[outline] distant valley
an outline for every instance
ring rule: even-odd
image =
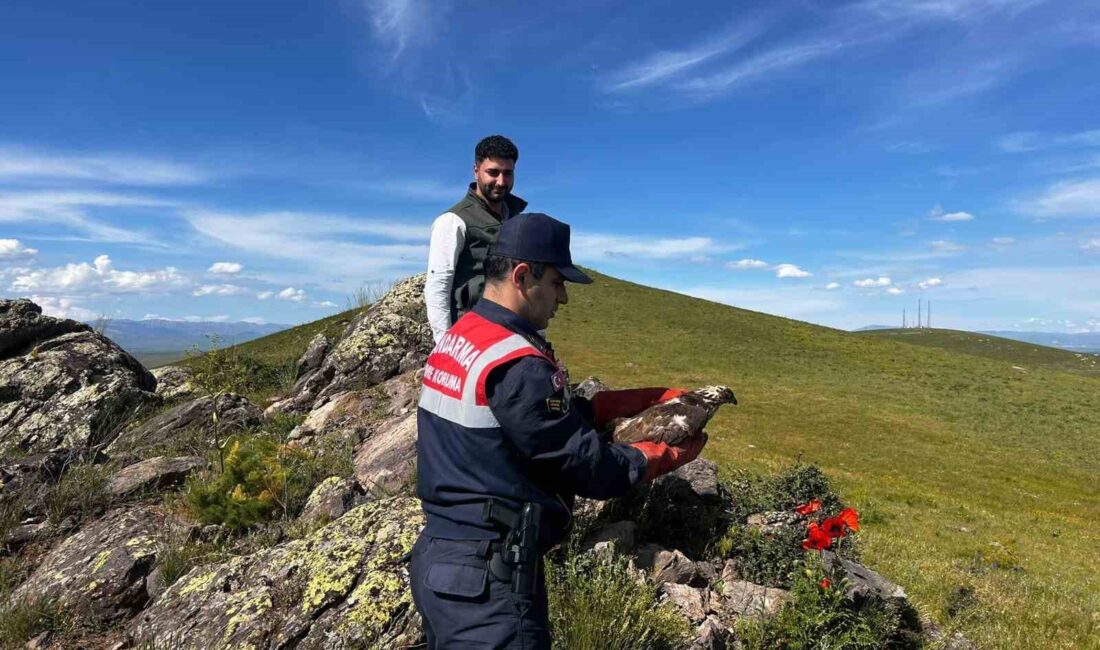
[[[204,350],[210,346],[209,336],[217,336],[221,345],[240,344],[287,328],[291,325],[273,323],[259,324],[244,322],[213,322],[209,321],[195,322],[154,319],[141,320],[113,319],[106,323],[104,334],[135,356],[144,364],[151,367],[182,358],[194,345]]]

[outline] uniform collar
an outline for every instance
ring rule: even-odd
[[[486,298],[482,297],[473,307],[473,311],[490,321],[496,323],[522,335],[538,347],[548,349],[549,345],[540,334],[538,329],[526,319],[505,307]]]
[[[527,206],[528,202],[510,193],[503,198],[503,202],[508,206],[509,218],[521,214]],[[487,211],[491,214],[499,218],[501,215],[490,207],[487,203],[477,192],[476,183],[469,183],[467,196],[474,200]]]

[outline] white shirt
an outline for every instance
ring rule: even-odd
[[[452,299],[455,268],[465,243],[466,229],[465,222],[453,212],[447,212],[436,218],[432,225],[429,250],[427,275],[424,292],[428,319],[434,338],[437,343],[452,325],[450,308]]]

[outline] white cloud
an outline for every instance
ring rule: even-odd
[[[44,314],[60,318],[69,318],[80,321],[91,321],[97,318],[98,314],[94,311],[80,306],[71,299],[66,297],[31,295],[30,299],[41,307]]]
[[[424,44],[430,41],[435,23],[441,18],[440,14],[445,13],[439,3],[426,0],[365,0],[363,4],[367,11],[374,37],[390,50],[392,59],[397,60],[410,48]]]
[[[904,293],[904,289],[897,287],[891,287],[886,290],[888,294],[895,295],[900,295]]]
[[[728,91],[735,87],[775,73],[779,73],[841,50],[846,44],[836,40],[821,40],[775,48],[737,63],[720,72],[677,82],[674,87],[684,92],[702,98],[719,95]]]
[[[948,240],[936,240],[930,242],[931,249],[941,253],[954,253],[961,252],[966,250],[967,247]]]
[[[885,287],[892,284],[891,278],[886,276],[881,276],[877,278],[868,278],[854,281],[853,285],[860,288],[866,288]]]
[[[1100,238],[1092,238],[1086,242],[1081,245],[1081,248],[1087,250],[1093,250],[1100,251]]]
[[[291,287],[287,287],[278,293],[277,296],[279,299],[297,302],[303,302],[306,298],[305,290],[298,289]]]
[[[1012,153],[1025,152],[1056,147],[1080,146],[1087,147],[1095,147],[1100,146],[1100,129],[1061,135],[1050,135],[1034,132],[1016,132],[1007,134],[999,138],[995,144],[1005,152]]]
[[[257,294],[257,298],[261,300],[266,300],[274,296],[274,291],[262,291]]]
[[[192,323],[207,322],[227,322],[231,319],[226,315],[208,315],[204,316],[200,315],[188,315],[179,320]]]
[[[226,296],[238,295],[249,292],[246,288],[237,285],[229,284],[218,284],[216,285],[202,285],[194,290],[192,295],[197,296],[205,296],[209,295]]]
[[[312,280],[330,289],[343,291],[367,280],[381,280],[420,270],[427,256],[430,228],[426,222],[422,225],[396,221],[358,219],[319,214],[297,213],[269,213],[254,215],[243,215],[204,211],[194,211],[183,214],[198,232],[228,246],[265,256],[294,261],[307,268]],[[277,282],[293,282],[289,276],[301,276],[301,268],[287,268],[288,277]],[[376,239],[415,243],[376,243]]]
[[[232,262],[217,262],[208,267],[208,272],[220,274],[235,274],[240,272],[243,268],[243,264]]]
[[[0,260],[11,260],[28,258],[33,256],[38,253],[38,249],[29,248],[24,245],[17,239],[0,239]]]
[[[775,269],[777,278],[802,278],[812,276],[812,273],[806,271],[797,266],[797,265],[784,263],[776,266]]]
[[[108,224],[88,216],[88,209],[151,207],[161,207],[174,205],[170,202],[150,197],[105,192],[83,191],[48,191],[44,192],[13,192],[0,195],[0,222],[27,223],[38,225],[47,224],[56,224],[68,227],[94,241],[103,241],[113,243],[135,243],[146,244],[155,243],[155,239],[146,233],[136,232]]]
[[[314,302],[313,306],[321,308],[336,308],[339,306],[334,302],[330,301],[326,301]]]
[[[574,257],[583,261],[598,261],[606,256],[619,257],[633,257],[653,259],[686,258],[719,249],[715,242],[708,237],[663,238],[655,237],[651,238],[606,234],[578,233],[572,238],[571,251]]]
[[[918,287],[921,289],[927,289],[938,286],[942,285],[943,283],[942,279],[937,277],[929,278],[918,283]]]
[[[823,287],[827,290],[835,290],[840,288],[840,284],[836,282],[831,282]]]
[[[732,269],[759,269],[768,267],[768,263],[762,260],[746,258],[747,259],[742,259],[735,262],[729,262],[726,266]]]
[[[1038,196],[1024,201],[1019,206],[1025,213],[1040,217],[1100,217],[1100,177],[1085,180],[1060,182],[1049,186]]]
[[[646,87],[680,77],[689,70],[722,55],[738,50],[752,40],[760,31],[757,24],[739,26],[704,43],[678,51],[660,51],[651,53],[638,63],[632,64],[616,71],[607,78],[604,90],[610,92],[616,92]]]
[[[1016,241],[1013,237],[994,237],[991,241],[993,245],[1001,247],[1005,247],[1013,245]]]
[[[964,211],[948,212],[944,212],[942,208],[937,205],[929,214],[929,219],[934,221],[949,222],[959,222],[970,221],[975,218],[972,214]]]
[[[247,317],[240,320],[244,322],[257,325],[263,325],[267,324],[267,320],[261,317]]]
[[[92,264],[86,263],[72,264],[48,269],[34,270],[16,277],[11,284],[11,290],[23,292],[39,291],[53,293],[69,293],[76,291],[91,293],[150,293],[167,292],[188,286],[191,282],[174,267],[142,272],[116,270],[107,255],[99,255]]]
[[[1015,14],[1043,1],[1041,0],[865,0],[855,6],[858,10],[870,12],[891,20],[917,19],[926,20],[947,20],[959,22],[965,22],[982,18],[992,13],[1004,13]]]
[[[171,162],[136,157],[110,156],[72,156],[43,154],[17,149],[1,149],[0,154],[0,179],[26,180],[47,179],[51,180],[82,181],[108,184],[166,186],[199,184],[207,179],[206,174],[196,168]]]

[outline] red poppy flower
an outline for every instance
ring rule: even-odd
[[[847,531],[847,523],[838,517],[825,519],[821,524],[822,530],[831,538],[839,538],[844,536]]]
[[[807,550],[823,550],[828,549],[831,545],[831,537],[816,523],[810,523],[807,528],[807,537],[802,543],[802,547]]]
[[[818,511],[822,508],[822,502],[818,499],[813,499],[807,503],[799,505],[794,508],[794,511],[801,516],[806,516]]]
[[[851,508],[845,508],[836,516],[846,524],[848,528],[855,532],[859,531],[860,528],[859,523],[859,515],[857,511]]]
[[[832,583],[828,577],[824,577],[820,582],[820,585],[822,589],[828,589],[830,588]]]

